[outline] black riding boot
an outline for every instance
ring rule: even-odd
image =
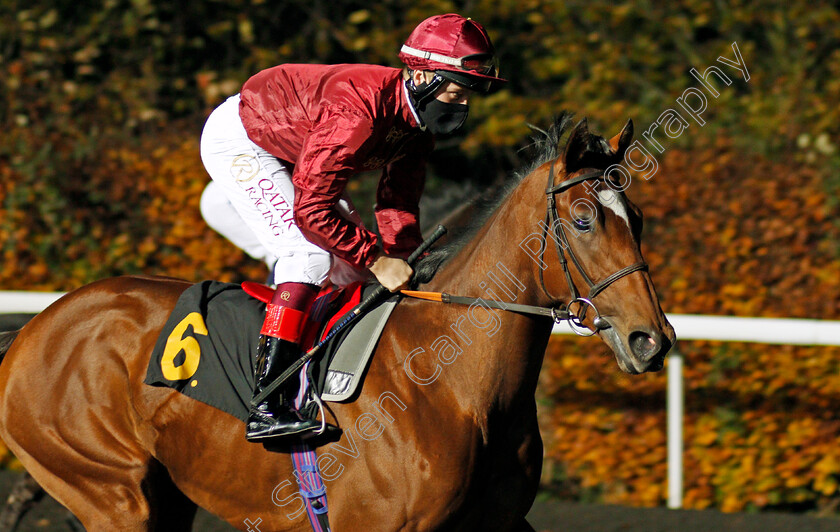
[[[265,439],[301,435],[322,426],[319,421],[307,417],[294,409],[294,401],[300,386],[300,375],[296,373],[288,378],[279,388],[261,403],[251,407],[246,426],[246,438],[250,441],[257,441]],[[262,334],[260,338],[257,355],[254,397],[258,394],[300,357],[300,349],[297,343]]]

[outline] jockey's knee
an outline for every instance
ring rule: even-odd
[[[275,257],[260,241],[256,234],[243,219],[225,194],[223,188],[216,181],[210,181],[207,185],[202,194],[200,202],[200,211],[207,224],[213,229],[251,257],[255,259],[266,263],[269,268],[275,261]]]
[[[278,258],[274,268],[274,278],[275,284],[287,282],[296,282],[322,286],[327,279],[331,268],[332,260],[331,255],[325,251],[296,250]]]
[[[359,282],[363,282],[369,278],[370,274],[366,269],[357,268],[345,261],[339,258],[334,256],[330,276],[330,282],[339,287],[345,287],[353,283]]]

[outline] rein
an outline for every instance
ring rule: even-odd
[[[477,302],[488,308],[524,314],[550,318],[558,323],[570,319],[571,315],[567,310],[558,308],[546,307],[509,303],[477,297],[455,296],[447,293],[401,290],[400,293],[407,297],[450,304],[454,304],[471,305]]]
[[[503,302],[474,297],[454,296],[446,293],[410,291],[406,290],[400,291],[403,295],[414,298],[440,302],[468,305],[479,303],[489,308],[542,317],[549,317],[557,323],[568,321],[573,331],[581,336],[591,336],[600,331],[611,327],[609,321],[602,317],[592,300],[617,280],[637,271],[647,271],[648,265],[643,261],[637,262],[613,273],[596,283],[592,280],[571,248],[563,225],[557,215],[555,195],[586,181],[593,179],[601,179],[604,174],[600,171],[591,171],[555,184],[555,160],[551,165],[545,192],[547,197],[547,208],[541,236],[542,243],[539,258],[541,264],[545,264],[544,257],[549,227],[551,227],[551,236],[571,294],[571,300],[566,304],[561,303],[553,307],[543,307]],[[581,276],[589,287],[588,297],[582,297],[573,280],[566,256],[566,251]],[[560,302],[559,298],[552,295],[545,285],[543,269],[539,268],[539,277],[541,289],[550,300]],[[589,329],[582,322],[589,307],[596,313],[593,322],[594,330]],[[579,314],[571,310],[574,305],[578,306]]]

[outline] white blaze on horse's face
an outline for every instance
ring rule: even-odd
[[[606,189],[603,188],[599,188],[598,193],[600,203],[614,212],[618,216],[623,219],[630,229],[630,223],[627,208],[620,194],[611,188],[607,187]]]

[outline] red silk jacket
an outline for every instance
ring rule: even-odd
[[[369,267],[377,254],[377,238],[375,234],[344,219],[335,208],[351,176],[359,172],[383,169],[377,192],[375,215],[386,254],[405,257],[422,242],[419,226],[419,200],[425,183],[425,160],[435,145],[432,134],[420,130],[410,108],[400,69],[369,65],[307,65],[285,64],[265,70],[248,79],[241,91],[240,116],[250,139],[271,154],[295,166],[292,179],[295,186],[294,221],[308,240],[359,267]]]

